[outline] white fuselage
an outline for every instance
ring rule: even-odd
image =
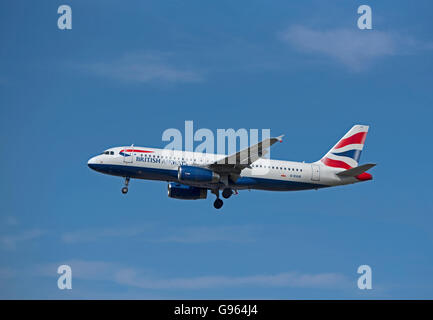
[[[226,155],[211,154],[141,147],[115,147],[107,150],[103,153],[90,159],[88,163],[89,167],[99,172],[112,175],[133,178],[177,182],[188,185],[211,189],[221,189],[229,187],[236,190],[251,189],[282,191],[288,191],[312,189],[355,183],[360,181],[354,177],[340,177],[335,174],[344,170],[323,165],[320,161],[312,163],[285,161],[262,158],[256,161],[248,168],[243,169],[235,180],[230,180],[225,183],[217,182],[192,182],[178,181],[178,170],[180,166],[190,166],[206,168],[206,166],[226,157]]]

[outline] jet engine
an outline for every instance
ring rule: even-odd
[[[207,195],[207,190],[206,188],[202,188],[185,185],[177,183],[172,182],[168,184],[168,197],[177,199],[192,200],[202,199],[206,199]]]
[[[216,173],[211,170],[203,168],[191,166],[180,166],[178,169],[178,181],[193,182],[214,183],[219,182],[220,176]]]

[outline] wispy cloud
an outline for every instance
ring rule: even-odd
[[[374,30],[343,29],[323,30],[316,30],[302,26],[293,26],[282,32],[281,36],[282,40],[299,50],[310,53],[318,53],[332,58],[342,63],[354,71],[359,71],[367,67],[376,59],[397,54],[397,49],[404,41],[388,33]]]
[[[72,270],[73,279],[74,278],[89,280],[108,280],[122,267],[116,263],[100,261],[72,260],[62,261],[56,264],[52,263],[52,264],[39,265],[33,268],[33,275],[45,276],[50,277],[57,276],[57,268],[61,265],[65,264],[70,266]]]
[[[254,234],[257,228],[250,226],[224,226],[220,227],[190,227],[173,230],[167,235],[155,239],[155,241],[160,242],[194,243],[215,242],[221,241],[232,242],[247,242],[254,241]]]
[[[256,287],[281,287],[304,288],[322,288],[341,289],[353,287],[353,282],[345,276],[339,273],[324,273],[310,274],[294,272],[286,272],[271,274],[262,274],[239,276],[213,275],[209,276],[183,277],[161,277],[148,270],[126,267],[114,263],[98,261],[91,261],[73,260],[75,261],[64,262],[42,266],[36,269],[39,275],[48,276],[56,276],[56,268],[62,264],[67,264],[71,266],[73,277],[78,279],[111,281],[121,285],[145,289],[157,290],[162,289],[182,289],[193,290],[215,288]]]
[[[120,284],[147,289],[197,289],[216,288],[239,287],[246,287],[250,286],[257,287],[282,287],[305,288],[338,288],[345,287],[348,283],[348,279],[343,275],[336,273],[305,274],[293,272],[288,272],[273,274],[264,274],[245,276],[221,276],[221,275],[163,279],[161,278],[155,278],[139,272],[133,269],[123,269],[115,273],[115,281]]]
[[[32,229],[34,230],[29,230],[14,234],[4,235],[0,237],[0,243],[3,248],[9,250],[15,250],[19,244],[41,237],[44,233],[42,230],[38,229]]]
[[[8,216],[4,218],[4,223],[8,226],[17,226],[19,223],[18,219],[16,217],[12,216]]]
[[[190,83],[203,81],[203,73],[190,67],[183,66],[179,66],[179,63],[169,62],[171,54],[161,53],[134,53],[132,54],[126,54],[120,58],[104,62],[98,62],[82,65],[85,70],[94,74],[100,76],[131,83],[149,83],[153,82],[172,83]]]
[[[141,227],[112,228],[100,228],[79,230],[65,233],[61,236],[62,241],[69,244],[78,243],[96,242],[104,239],[123,238],[133,237],[144,233],[149,228]]]
[[[8,267],[0,267],[0,280],[11,279],[13,278],[17,275],[16,270],[13,269]]]
[[[137,236],[141,237],[142,241],[149,242],[186,243],[229,242],[236,242],[238,243],[254,241],[254,234],[258,231],[256,227],[248,226],[240,226],[196,227],[166,227],[162,230],[156,226],[140,226],[117,228],[100,228],[77,230],[65,233],[61,237],[62,241],[69,244],[95,242],[102,240],[120,238],[129,238]]]

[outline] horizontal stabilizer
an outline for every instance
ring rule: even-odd
[[[343,177],[354,177],[359,175],[370,169],[376,165],[377,164],[369,163],[371,164],[366,164],[356,167],[350,169],[337,173],[338,176]]]

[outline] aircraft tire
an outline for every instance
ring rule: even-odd
[[[214,203],[214,207],[217,209],[219,209],[223,206],[223,202],[222,200],[218,198],[219,199],[216,199]]]

